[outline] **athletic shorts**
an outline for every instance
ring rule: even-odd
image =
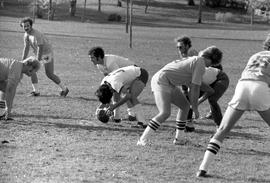
[[[175,86],[171,84],[170,83],[164,72],[158,72],[155,74],[154,75],[151,80],[151,88],[152,92],[162,92],[171,93],[175,88]]]
[[[147,71],[145,69],[141,68],[140,69],[141,73],[139,77],[137,78],[144,83],[146,85],[148,81],[149,75]]]
[[[52,62],[53,58],[53,53],[48,53],[50,54],[46,54],[42,55],[41,59],[41,63],[44,64]]]
[[[267,83],[260,81],[239,81],[237,84],[234,95],[230,102],[229,101],[229,106],[230,106],[235,109],[249,111],[265,111],[269,109],[270,107],[270,89]]]

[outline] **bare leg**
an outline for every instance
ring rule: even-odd
[[[270,126],[270,109],[269,109],[265,111],[258,111],[259,114],[268,125]]]

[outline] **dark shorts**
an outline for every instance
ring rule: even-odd
[[[140,80],[146,85],[148,81],[149,75],[147,71],[145,69],[141,68],[140,67],[141,75],[137,78]]]

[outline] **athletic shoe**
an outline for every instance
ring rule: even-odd
[[[69,92],[69,89],[67,87],[65,90],[60,92],[60,96],[66,97]]]
[[[116,123],[120,123],[121,121],[121,119],[114,119],[113,117],[112,121]]]
[[[128,120],[131,121],[136,121],[137,120],[136,116],[128,115]]]
[[[136,128],[140,128],[144,129],[148,126],[142,122],[137,122],[137,125],[133,125],[130,127]]]
[[[147,144],[147,142],[146,141],[142,141],[139,139],[137,143],[137,146],[146,146]]]
[[[207,172],[204,170],[199,170],[196,175],[196,177],[208,177]]]
[[[32,91],[30,94],[30,96],[37,97],[35,96],[40,96],[40,93],[38,92]]]
[[[10,120],[14,120],[14,119],[10,117],[6,118],[6,114],[4,114],[0,116],[0,120],[6,120],[4,121]]]

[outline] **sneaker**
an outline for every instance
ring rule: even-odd
[[[65,90],[60,92],[60,96],[66,97],[69,92],[69,89],[67,87]]]
[[[137,143],[137,146],[146,146],[147,144],[147,142],[145,141],[143,141],[139,139]]]
[[[180,140],[176,138],[173,140],[173,144],[176,145],[184,145],[188,142],[184,139],[182,140]]]
[[[142,128],[144,129],[148,126],[142,122],[137,122],[137,125],[133,125],[130,127],[137,128]]]
[[[137,120],[136,116],[128,115],[128,120],[131,121],[136,121]]]
[[[37,97],[35,96],[40,96],[40,93],[38,92],[32,91],[30,94],[30,96]]]
[[[194,132],[195,131],[195,127],[193,127],[185,126],[185,128],[184,132],[189,133],[190,132]]]
[[[120,123],[121,121],[121,119],[114,119],[113,117],[112,121],[116,123]]]
[[[196,177],[208,177],[207,172],[204,170],[199,170],[196,175]]]

